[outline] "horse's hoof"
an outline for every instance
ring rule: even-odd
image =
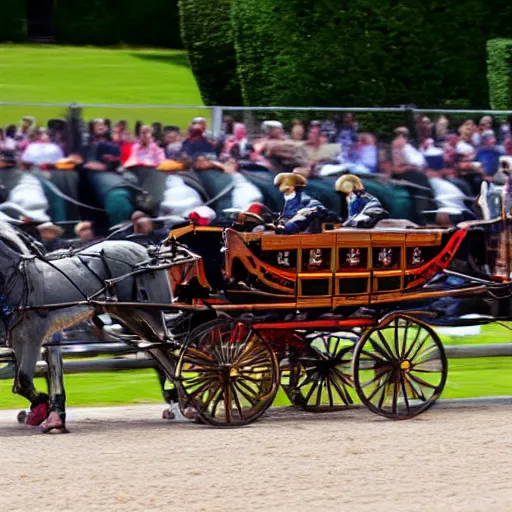
[[[66,430],[64,424],[59,415],[56,411],[52,411],[48,416],[48,418],[41,424],[43,433],[48,433],[54,430],[63,434]]]
[[[17,418],[18,423],[23,424],[25,424],[28,416],[27,411],[23,410],[18,413]]]
[[[33,407],[26,417],[25,424],[32,426],[38,426],[42,424],[48,416],[48,411],[49,407],[47,403],[43,403]]]
[[[165,409],[162,414],[162,419],[167,420],[174,420],[175,418],[175,414],[169,409]]]

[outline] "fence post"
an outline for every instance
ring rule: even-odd
[[[79,152],[82,146],[81,114],[81,110],[80,106],[75,103],[71,103],[68,108],[68,131],[66,143],[66,154],[75,153]]]
[[[223,108],[219,106],[212,106],[212,129],[214,137],[218,137],[222,134],[223,115]]]
[[[418,135],[416,127],[416,122],[415,118],[416,110],[416,105],[405,105],[405,109],[406,125],[409,130],[411,140],[417,143],[418,141]]]

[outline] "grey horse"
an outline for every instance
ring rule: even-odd
[[[115,307],[109,309],[109,314],[126,326],[130,331],[148,343],[146,348],[167,370],[168,375],[172,372],[165,350],[159,347],[159,342],[167,336],[162,311],[143,307],[143,302],[170,304],[173,298],[167,271],[151,265],[152,260],[147,248],[133,242],[123,241],[103,241],[82,250],[50,256],[43,254],[24,234],[8,224],[0,221],[0,316],[3,321],[7,345],[13,349],[16,360],[16,373],[13,392],[25,397],[32,404],[26,422],[31,425],[43,425],[43,431],[58,430],[65,431],[65,395],[62,382],[51,390],[50,396],[35,389],[33,380],[42,345],[54,334],[103,312],[103,308],[87,299],[140,303],[131,308]],[[105,280],[114,280],[126,275],[109,289],[105,289]],[[136,275],[128,275],[146,266],[151,268]],[[59,305],[63,307],[44,309],[44,306]]]

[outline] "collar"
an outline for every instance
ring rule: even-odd
[[[285,203],[286,202],[291,201],[297,197],[297,194],[295,190],[292,194],[284,196]]]

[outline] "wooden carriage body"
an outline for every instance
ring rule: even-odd
[[[196,250],[192,241],[200,241],[208,234],[211,241],[198,251],[202,258],[202,263],[196,274],[198,281],[212,292],[209,299],[203,300],[215,305],[215,309],[230,311],[308,310],[313,309],[331,310],[396,303],[470,293],[474,290],[481,290],[482,286],[475,283],[450,290],[425,285],[434,277],[449,267],[471,228],[469,224],[450,229],[424,228],[403,229],[390,227],[367,229],[341,228],[325,230],[317,234],[280,235],[273,231],[245,232],[231,228],[199,227],[188,226],[171,233],[171,237]],[[220,264],[223,269],[212,269]]]

